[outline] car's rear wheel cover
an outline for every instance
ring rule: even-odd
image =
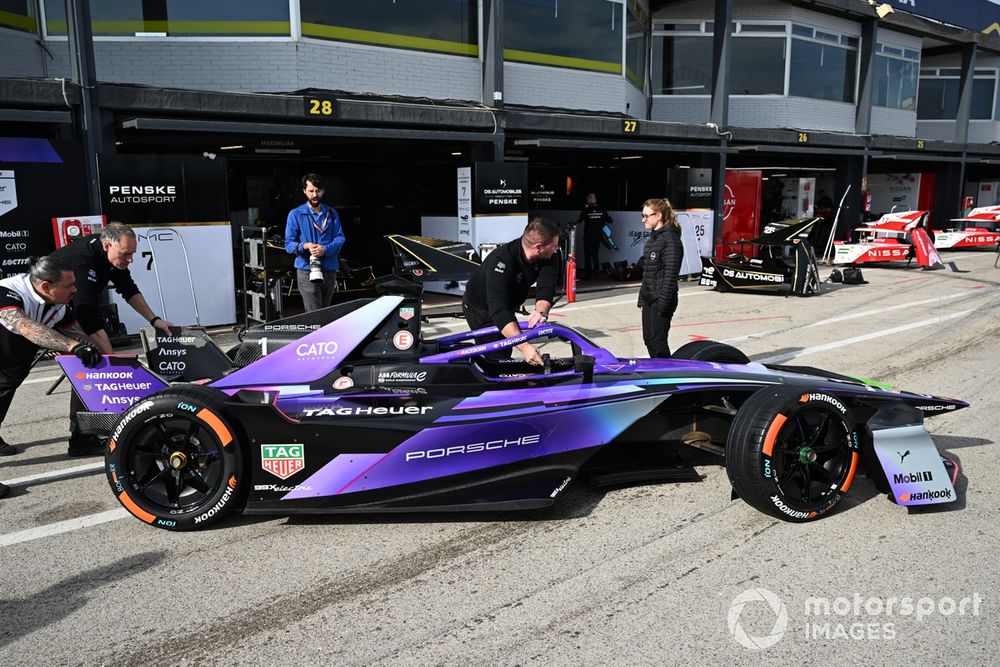
[[[225,416],[223,399],[213,391],[199,387],[186,387],[182,389],[170,389],[137,404],[124,413],[109,443],[106,466],[109,483],[122,505],[137,518],[157,527],[179,530],[205,526],[217,521],[241,504],[245,491],[245,465],[236,431]]]
[[[860,440],[855,420],[848,406],[832,394],[785,386],[760,390],[741,407],[734,420],[727,440],[726,459],[727,472],[736,491],[751,506],[787,521],[809,521],[832,510],[846,495],[855,477],[860,457]]]

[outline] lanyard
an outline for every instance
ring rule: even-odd
[[[317,225],[315,221],[312,221],[312,226],[318,233],[322,234],[325,230],[327,226],[329,219],[329,208],[323,217],[322,221],[322,226]]]

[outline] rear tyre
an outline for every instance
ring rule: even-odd
[[[725,455],[727,473],[735,490],[743,500],[760,511],[790,522],[810,521],[829,512],[845,497],[854,479],[860,457],[860,438],[855,419],[848,407],[834,395],[786,386],[761,389],[742,405],[730,428]]]
[[[173,530],[186,530],[206,526],[218,521],[244,503],[248,487],[247,466],[237,431],[225,414],[224,396],[213,390],[194,384],[165,390],[132,406],[120,419],[109,442],[105,459],[108,481],[122,505],[137,518],[156,527]]]
[[[742,352],[736,348],[726,344],[708,340],[688,342],[673,353],[672,358],[684,359],[722,363],[746,364],[750,362],[749,358]]]

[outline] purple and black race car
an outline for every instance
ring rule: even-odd
[[[148,356],[153,372],[133,358],[107,357],[97,369],[83,368],[74,356],[58,358],[88,409],[80,423],[107,438],[106,473],[116,497],[134,516],[153,526],[179,530],[206,526],[235,511],[284,514],[301,513],[527,509],[548,506],[578,477],[606,485],[698,477],[686,460],[689,454],[723,459],[735,494],[762,512],[796,523],[823,516],[844,500],[860,468],[898,505],[953,502],[958,466],[940,455],[923,426],[923,418],[966,407],[963,401],[895,390],[881,384],[811,368],[754,364],[735,348],[708,341],[687,344],[671,360],[620,359],[570,328],[549,322],[512,339],[475,344],[495,328],[423,340],[419,286],[383,279],[376,296],[252,328],[230,360],[216,349],[216,377],[204,383],[168,384],[167,379],[195,379],[210,340],[185,333],[159,340]],[[505,349],[528,339],[555,353],[541,369],[502,355]]]

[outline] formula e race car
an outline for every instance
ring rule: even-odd
[[[715,260],[704,257],[699,285],[714,287],[718,291],[741,290],[766,290],[775,291],[787,289],[790,294],[805,296],[818,293],[820,288],[819,270],[814,252],[807,239],[811,231],[822,219],[818,217],[772,223],[766,226],[762,235],[754,239],[743,242],[759,247],[760,258],[748,258],[741,253],[729,255],[726,260]]]
[[[540,508],[552,504],[574,479],[616,484],[673,479],[650,452],[707,450],[725,464],[734,494],[762,512],[795,523],[822,517],[840,505],[861,469],[900,506],[954,501],[957,466],[940,456],[923,425],[924,418],[967,407],[961,400],[900,391],[875,382],[810,368],[752,363],[735,348],[706,340],[687,344],[671,359],[618,358],[571,328],[547,322],[514,338],[475,343],[497,333],[494,327],[427,340],[422,337],[420,287],[398,279],[380,280],[380,295],[250,329],[228,367],[212,380],[171,385],[131,357],[105,357],[97,368],[84,368],[74,355],[57,358],[87,409],[79,414],[81,427],[107,437],[106,474],[115,496],[132,515],[155,527],[179,530],[207,526],[240,509],[253,513],[396,512]],[[524,340],[544,345],[545,365],[539,368],[504,355]],[[179,335],[161,342],[195,348],[206,341]]]
[[[854,242],[834,241],[833,264],[883,263],[887,262],[904,261],[909,265],[912,259],[916,258],[918,267],[929,268],[943,268],[943,263],[926,229],[928,215],[927,211],[908,211],[885,214],[876,221],[870,222],[854,230]]]
[[[966,248],[987,249],[994,249],[1000,241],[1000,206],[973,208],[966,217],[951,220],[956,225],[952,228],[936,232],[934,240],[935,247],[939,249],[962,249]]]
[[[397,275],[403,275],[423,285],[424,291],[446,294],[463,295],[468,280],[481,263],[480,256],[469,242],[458,242],[419,236],[412,236],[394,234],[386,236],[392,250]]]

